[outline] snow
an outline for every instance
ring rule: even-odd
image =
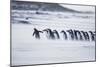
[[[39,39],[39,40],[32,36],[34,30],[32,29],[36,28],[40,30],[42,30],[46,28],[55,29],[59,32],[62,30],[74,29],[78,30],[89,31],[95,31],[95,24],[94,13],[91,18],[84,18],[74,17],[75,15],[82,16],[85,14],[78,14],[65,13],[61,14],[58,13],[54,14],[56,13],[49,15],[37,15],[35,14],[29,15],[23,11],[25,13],[20,16],[25,16],[21,18],[20,19],[19,16],[21,15],[16,15],[18,18],[12,18],[13,20],[11,21],[15,22],[15,19],[17,23],[18,22],[22,20],[24,20],[29,22],[32,24],[30,24],[12,23],[12,56],[12,63],[10,63],[14,66],[15,65],[21,65],[38,64],[53,63],[70,62],[87,61],[94,61],[95,59],[95,42],[93,41],[79,41],[73,40],[75,41],[69,40],[63,40],[63,37],[62,39],[50,40],[47,39],[45,33],[41,34],[41,39]],[[27,20],[25,19],[27,16],[30,17],[34,17]],[[90,16],[90,14],[86,14],[84,15],[86,16]],[[69,17],[70,18],[65,18],[65,16]],[[28,12],[27,10],[26,12]],[[30,12],[32,12],[31,10]],[[60,36],[62,36],[61,34]],[[25,14],[27,15],[24,15]]]

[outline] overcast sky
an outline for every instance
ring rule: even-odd
[[[73,5],[63,4],[59,4],[62,6],[66,8],[68,8],[80,11],[90,11],[95,12],[95,7],[94,6],[90,6],[78,5]],[[14,0],[17,1],[31,1],[33,0]],[[34,0],[32,1],[34,2]]]
[[[80,11],[93,11],[94,12],[95,11],[95,7],[93,6],[86,6],[80,5],[82,6],[78,5],[70,5],[64,4],[60,4],[61,6],[69,8]]]

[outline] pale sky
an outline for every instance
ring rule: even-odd
[[[82,6],[78,5],[69,5],[65,4],[67,5],[63,4],[59,4],[62,6],[66,8],[66,7],[72,9],[80,11],[93,11],[94,12],[95,11],[95,7],[93,6],[86,6],[80,5]]]
[[[94,6],[90,6],[78,5],[70,5],[72,4],[69,5],[65,3],[66,4],[59,4],[62,6],[66,8],[66,7],[72,9],[80,11],[90,11],[95,12],[95,7]],[[33,0],[14,0],[17,1],[35,1]]]

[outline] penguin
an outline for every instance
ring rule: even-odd
[[[81,32],[83,35],[85,40],[89,41],[90,40],[88,32],[81,31]]]
[[[74,30],[75,39],[78,40],[83,40],[81,32],[78,30]]]
[[[66,40],[68,39],[67,34],[63,29],[60,33],[63,33],[65,41]]]
[[[53,33],[57,39],[61,39],[60,38],[59,34],[57,30],[53,30]]]
[[[96,38],[95,32],[89,31],[92,42],[93,41],[97,40],[96,39],[95,36]]]
[[[34,27],[34,31],[32,35],[35,36],[36,39],[40,39],[40,33],[44,33],[43,32],[38,30],[35,28]]]
[[[49,39],[55,39],[55,37],[53,31],[51,29],[48,28],[43,30],[44,31],[46,31],[49,36]]]
[[[72,40],[74,40],[75,39],[73,30],[71,29],[66,31],[69,33],[69,34]]]

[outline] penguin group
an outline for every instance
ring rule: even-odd
[[[70,40],[75,40],[88,41],[95,41],[96,39],[96,32],[94,31],[83,31],[68,29],[70,30],[62,30],[59,32],[56,30],[52,30],[48,28],[45,29],[40,31],[41,30],[39,30],[35,28],[34,29],[32,36],[36,38],[36,39],[40,39],[41,37],[40,38],[41,33],[46,33],[47,37],[46,35],[47,39],[52,39],[53,40],[63,38],[64,40],[68,40],[70,37]],[[61,36],[62,33],[63,36]]]

